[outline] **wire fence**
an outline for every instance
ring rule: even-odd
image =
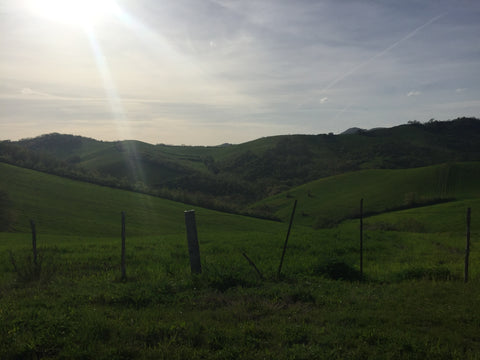
[[[463,263],[463,278],[466,283],[471,275],[470,268],[471,207],[467,209],[467,214],[456,214],[455,232],[459,232],[459,226],[464,227],[465,239],[463,244],[458,243],[458,235],[453,240],[446,235],[424,231],[419,231],[415,226],[411,229],[415,236],[411,235],[402,237],[390,235],[394,242],[388,243],[389,239],[382,239],[379,235],[372,236],[368,233],[374,230],[392,230],[401,235],[401,222],[406,219],[418,220],[420,216],[436,216],[445,215],[445,211],[425,210],[410,210],[406,212],[392,214],[392,218],[397,224],[397,230],[393,225],[385,226],[377,218],[363,217],[363,200],[360,207],[359,225],[358,261],[361,278],[364,278],[365,272],[371,276],[382,277],[378,274],[384,273],[389,269],[396,267],[404,272],[406,277],[421,277],[421,273],[415,274],[419,269],[418,264],[412,269],[408,268],[412,262],[409,256],[426,259],[425,263],[434,264],[436,269],[444,269],[454,263],[457,273],[461,262]],[[185,212],[188,249],[192,273],[201,273],[201,265],[195,218],[199,217],[200,221],[211,217],[211,214],[190,210]],[[125,213],[122,211],[122,238],[121,265],[122,279],[126,281],[125,244]],[[33,260],[35,268],[38,251],[35,223],[31,220]],[[296,200],[290,221],[289,227],[277,276],[280,277],[283,258],[287,249],[287,243],[294,217]],[[234,218],[236,214],[215,213],[215,218]],[[449,271],[435,276],[449,276]],[[436,274],[429,274],[432,270],[423,269],[431,277]],[[412,223],[407,223],[405,227],[412,227]],[[45,240],[39,242],[45,247]],[[191,220],[187,221],[187,213]],[[448,223],[441,226],[449,227]],[[351,238],[349,244],[354,244]],[[248,256],[243,255],[248,261]],[[428,262],[434,258],[434,261]]]

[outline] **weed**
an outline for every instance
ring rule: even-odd
[[[396,274],[394,277],[397,281],[414,280],[418,280],[422,279],[438,281],[445,281],[459,278],[451,273],[449,269],[445,267],[427,268],[416,267],[414,268],[406,269]]]
[[[45,257],[44,252],[39,251],[35,262],[30,255],[25,256],[23,261],[17,261],[12,251],[10,249],[9,254],[10,258],[10,262],[17,277],[17,281],[21,283],[26,283],[35,281],[48,282],[56,272],[56,267],[50,259],[47,262]]]

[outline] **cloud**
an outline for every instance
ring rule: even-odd
[[[33,94],[33,90],[30,88],[23,88],[21,91],[22,94],[24,95],[28,95]]]
[[[14,2],[5,2],[11,11],[0,15],[1,48],[10,49],[0,53],[0,135],[9,138],[17,126],[23,130],[30,127],[38,132],[68,129],[94,134],[97,124],[106,124],[97,137],[117,136],[115,121],[120,109],[129,122],[132,133],[152,142],[199,144],[237,143],[257,137],[283,133],[308,133],[337,132],[349,127],[371,127],[395,125],[411,119],[450,118],[466,115],[480,116],[478,102],[451,104],[453,100],[479,99],[480,86],[472,74],[477,74],[480,62],[477,49],[471,45],[478,42],[480,4],[463,2],[459,5],[442,0],[409,1],[389,6],[388,2],[364,1],[263,0],[210,0],[203,2],[188,0],[174,2],[140,0],[136,2],[122,1],[126,16],[95,27],[95,42],[98,53],[91,51],[92,43],[81,30],[40,19],[24,11]],[[110,77],[106,94],[98,64]],[[261,125],[262,132],[250,128],[249,122]],[[86,131],[89,119],[93,127]],[[152,121],[147,127],[141,121]]]
[[[407,93],[407,97],[417,96],[421,95],[421,92],[419,91],[411,91]]]
[[[28,87],[25,87],[20,90],[20,93],[25,96],[34,96],[47,97],[51,97],[51,95],[47,93],[34,90],[32,88]]]

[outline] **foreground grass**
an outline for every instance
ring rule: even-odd
[[[77,279],[73,281],[57,280],[44,286],[32,285],[10,289],[1,299],[0,354],[3,359],[18,358],[87,358],[103,359],[128,358],[198,359],[203,358],[236,359],[389,358],[437,359],[442,358],[474,359],[480,351],[478,332],[480,318],[477,311],[472,311],[478,305],[478,282],[466,285],[456,282],[441,283],[426,281],[418,281],[387,285],[373,284],[355,284],[321,279],[276,283],[270,282],[250,287],[234,287],[223,292],[210,288],[199,279],[179,283],[175,281],[149,282],[131,280],[124,284],[102,276]]]
[[[480,351],[478,332],[480,317],[475,308],[479,301],[478,281],[467,285],[456,282],[413,281],[387,285],[351,283],[321,279],[314,279],[276,283],[268,282],[250,287],[235,287],[222,292],[209,287],[202,278],[179,283],[173,280],[160,282],[132,280],[126,283],[118,283],[105,275],[65,281],[58,279],[47,285],[32,284],[10,289],[2,296],[0,318],[0,354],[3,359],[24,358],[82,358],[109,359],[134,358],[197,359],[204,358],[231,359],[394,358],[433,359],[443,358],[474,359]]]
[[[366,266],[366,282],[334,280],[317,270],[321,264],[335,256],[347,263],[354,262],[355,253],[354,242],[346,241],[352,235],[347,224],[336,229],[315,232],[306,228],[294,228],[281,280],[274,279],[282,242],[278,233],[269,235],[252,231],[243,233],[200,233],[204,270],[201,276],[190,276],[184,234],[153,237],[127,238],[127,282],[119,281],[119,239],[48,235],[39,240],[43,250],[42,271],[38,278],[20,278],[13,270],[8,249],[12,252],[19,266],[28,266],[29,234],[0,234],[0,358],[144,359],[278,359],[347,358],[476,359],[480,351],[480,313],[477,307],[480,296],[478,276],[466,285],[461,280],[461,271],[455,267],[458,257],[444,263],[449,270],[448,277],[429,277],[427,273],[414,274],[410,278],[398,276],[413,268],[434,269],[443,249],[426,240],[420,249],[437,249],[435,260],[420,262],[424,255],[410,251],[398,256],[387,256],[393,243],[401,244],[409,251],[408,243],[418,243],[420,234],[402,240],[397,232],[369,231],[370,245],[383,243],[382,257],[370,252],[370,265]],[[266,280],[261,280],[241,256],[245,250],[264,273]],[[392,243],[384,242],[389,237]]]

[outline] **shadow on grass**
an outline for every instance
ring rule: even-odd
[[[348,264],[342,261],[333,259],[329,261],[318,264],[313,268],[313,274],[319,276],[323,276],[327,278],[335,280],[356,281],[362,281],[362,275],[359,270]]]

